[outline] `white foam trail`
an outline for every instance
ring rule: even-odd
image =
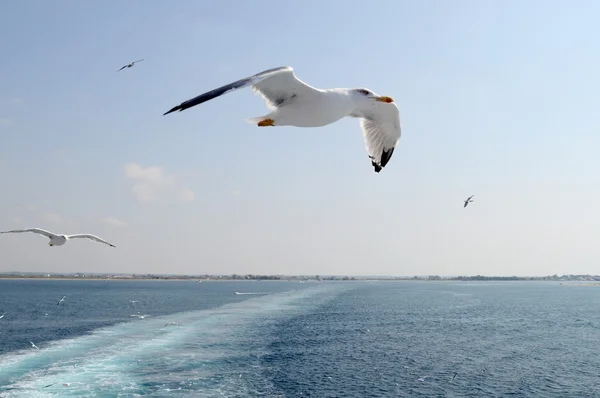
[[[266,344],[263,331],[273,323],[314,308],[333,298],[346,289],[347,285],[329,284],[265,296],[261,295],[236,303],[229,304],[213,309],[179,313],[153,318],[141,319],[96,330],[90,335],[54,342],[39,351],[27,351],[0,357],[0,397],[25,396],[49,396],[58,390],[59,395],[108,396],[158,394],[197,396],[200,390],[203,397],[253,394],[246,380],[252,380],[253,384],[262,377],[260,369],[260,351]],[[55,382],[78,383],[66,388],[58,384],[46,389],[42,387]],[[178,322],[179,327],[163,327],[167,322]]]

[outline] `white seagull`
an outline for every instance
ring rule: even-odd
[[[130,68],[134,66],[134,64],[138,62],[142,62],[144,59],[140,59],[142,60],[138,60],[126,65],[125,65],[118,70],[119,71],[120,71],[126,68]]]
[[[166,112],[165,115],[175,111],[181,111],[208,101],[235,90],[250,86],[263,97],[272,112],[267,115],[248,119],[250,123],[257,123],[258,127],[276,126],[317,127],[328,125],[346,117],[360,118],[367,151],[375,172],[379,173],[388,163],[401,136],[399,110],[392,97],[376,95],[373,91],[363,88],[346,88],[320,89],[312,87],[297,78],[292,67],[283,66],[270,69],[215,89],[188,100]]]
[[[4,318],[4,316],[5,316],[7,312],[4,312],[1,316],[0,314],[0,319]]]
[[[31,341],[29,341],[32,347],[33,348],[40,350],[39,349],[32,341]]]
[[[31,232],[39,234],[47,237],[50,239],[49,246],[60,246],[65,244],[69,240],[77,238],[85,238],[93,240],[97,242],[103,243],[108,245],[112,247],[116,247],[114,245],[94,235],[86,234],[78,234],[72,235],[56,234],[42,229],[36,228],[29,228],[27,229],[16,230],[6,231],[0,232],[0,234],[9,233],[16,233]]]
[[[464,204],[463,208],[466,208],[469,203],[473,202],[475,201],[471,199],[475,196],[473,195],[471,195],[471,196],[467,198],[464,202]]]
[[[45,388],[55,385],[59,383],[63,385],[64,387],[68,387],[72,384],[74,383],[66,383],[54,382],[54,383],[47,385],[43,388]]]
[[[65,300],[66,296],[64,296],[57,302],[57,306],[58,305],[61,303]]]

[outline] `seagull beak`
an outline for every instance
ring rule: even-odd
[[[382,102],[389,103],[393,103],[394,101],[394,99],[388,96],[379,96],[381,97],[376,97],[376,100]]]

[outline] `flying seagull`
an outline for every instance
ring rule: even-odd
[[[40,350],[39,349],[32,341],[31,341],[29,341],[32,347],[33,348]]]
[[[4,312],[1,316],[0,314],[0,319],[4,318],[4,316],[5,316],[7,312]]]
[[[472,199],[474,195],[471,195],[471,196],[467,198],[464,202],[464,206],[462,207],[466,208],[469,203],[474,202],[474,200],[472,200]]]
[[[54,382],[54,383],[47,385],[43,388],[46,388],[52,386],[59,383],[59,382]],[[61,384],[65,387],[69,387],[72,383],[60,383]]]
[[[263,97],[272,112],[266,115],[247,119],[249,123],[257,123],[258,127],[276,126],[317,127],[328,125],[348,116],[362,119],[360,121],[368,154],[375,172],[379,173],[388,163],[401,136],[399,109],[391,97],[379,95],[365,88],[346,88],[320,89],[310,86],[297,78],[292,67],[284,66],[267,70],[215,89],[188,100],[173,108],[164,114],[184,110],[203,103],[235,90],[250,86]]]
[[[108,245],[112,247],[116,247],[114,245],[94,235],[86,234],[78,234],[72,235],[56,234],[42,229],[36,228],[29,228],[27,229],[15,230],[0,232],[0,234],[7,233],[14,233],[31,232],[39,234],[47,237],[50,239],[49,246],[60,246],[65,244],[69,240],[77,238],[85,238],[93,240],[97,242],[103,243]]]
[[[65,300],[66,296],[64,296],[57,302],[57,306],[58,305],[61,303]]]
[[[138,62],[142,62],[144,59],[140,59],[142,60],[138,60],[126,65],[125,65],[118,70],[119,71],[120,71],[126,68],[130,68],[134,66],[134,64]]]

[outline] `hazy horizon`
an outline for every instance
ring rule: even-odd
[[[576,7],[554,0],[487,2],[382,1],[370,4],[308,0],[302,4],[262,1],[248,3],[180,1],[176,7],[166,1],[91,2],[28,0],[6,3],[0,19],[0,41],[4,53],[0,76],[0,230],[37,227],[60,233],[93,233],[116,245],[116,249],[84,239],[49,248],[46,238],[32,234],[0,235],[0,271],[205,274],[454,275],[515,276],[598,273],[600,220],[599,129],[598,101],[600,52],[595,30],[600,4],[585,0]],[[247,88],[180,113],[162,114],[190,97],[263,70],[282,65],[291,65],[300,79],[316,87],[363,87],[394,98],[400,109],[402,137],[388,165],[377,175],[370,166],[358,120],[347,118],[323,128],[259,128],[244,119],[267,113],[264,101]],[[121,66],[141,58],[145,61],[117,73]],[[464,210],[463,200],[474,193],[474,201]]]

